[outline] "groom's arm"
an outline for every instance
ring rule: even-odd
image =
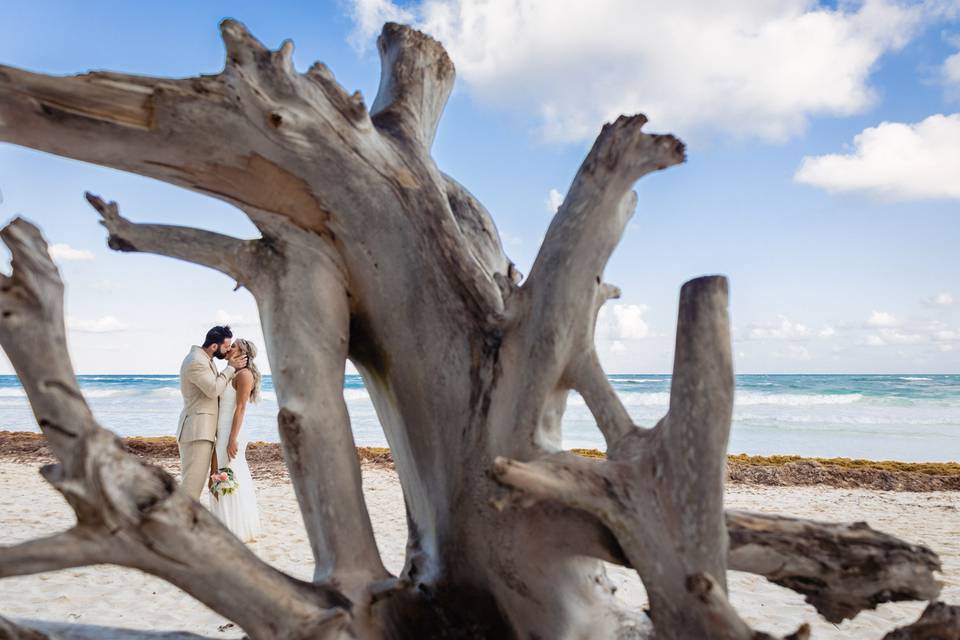
[[[226,386],[234,376],[236,372],[233,366],[228,365],[223,372],[216,374],[211,369],[209,364],[204,362],[196,361],[189,365],[188,370],[188,379],[200,389],[203,394],[212,399],[220,396],[224,390]]]

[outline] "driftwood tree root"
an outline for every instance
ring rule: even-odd
[[[646,133],[644,115],[621,117],[602,129],[554,217],[526,282],[506,255],[491,215],[470,192],[438,168],[429,152],[455,73],[441,44],[411,28],[388,23],[378,40],[383,75],[369,112],[361,95],[346,91],[320,62],[302,74],[294,68],[290,41],[271,51],[234,20],[220,25],[227,58],[219,74],[177,80],[103,72],[61,78],[0,66],[0,140],[153,177],[233,203],[257,225],[261,237],[247,240],[185,227],[136,223],[122,217],[116,204],[88,194],[115,250],[160,254],[217,269],[248,289],[257,301],[280,407],[277,427],[315,561],[313,581],[295,580],[259,560],[162,472],[124,452],[116,437],[96,423],[81,393],[67,354],[62,282],[37,228],[17,219],[0,233],[13,255],[12,274],[0,278],[0,341],[21,379],[37,420],[59,462],[42,470],[77,513],[77,526],[56,536],[0,548],[0,577],[106,562],[137,568],[169,580],[241,626],[253,638],[648,638],[653,632],[638,607],[627,611],[615,599],[601,560],[633,566],[646,586],[656,638],[758,638],[726,599],[727,570],[751,571],[800,592],[829,620],[842,620],[886,600],[935,598],[937,555],[860,525],[837,525],[723,510],[724,459],[734,399],[726,279],[715,275],[691,280],[681,289],[675,358],[668,414],[650,429],[635,425],[603,372],[593,343],[597,312],[619,289],[603,280],[603,271],[637,205],[632,186],[640,178],[685,161],[684,145],[673,136]],[[371,528],[342,389],[347,359],[361,372],[394,456],[407,507],[408,541],[405,567],[396,577],[385,570]],[[587,461],[561,451],[561,418],[571,389],[582,394],[607,442],[607,461]],[[938,607],[904,634],[956,625]],[[47,626],[40,632],[88,637],[109,631]],[[24,626],[2,621],[0,636],[30,637]]]

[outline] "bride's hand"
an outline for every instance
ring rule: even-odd
[[[231,439],[228,444],[227,450],[228,456],[231,459],[236,458],[239,450],[238,443],[235,439]]]

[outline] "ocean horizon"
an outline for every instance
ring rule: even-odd
[[[792,455],[928,462],[960,461],[960,374],[744,374],[736,376],[735,405],[729,452],[756,455]],[[178,375],[135,375],[78,375],[82,391],[100,423],[122,436],[173,436],[182,404]],[[608,377],[636,424],[651,427],[668,410],[670,374],[615,374]],[[357,446],[388,446],[363,382],[359,375],[346,375],[344,393]],[[581,396],[571,392],[563,422],[563,447],[605,449],[605,443]],[[15,375],[0,376],[0,431],[39,431],[19,381]],[[263,401],[248,408],[245,430],[249,440],[278,441],[276,414],[278,409],[271,376],[264,376]]]

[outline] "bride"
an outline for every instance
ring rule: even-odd
[[[260,535],[260,523],[254,483],[244,455],[248,442],[241,432],[247,403],[260,400],[261,375],[255,363],[257,352],[255,345],[248,340],[236,339],[226,357],[242,354],[248,358],[246,367],[238,371],[231,384],[228,384],[220,398],[216,445],[212,463],[210,510],[242,541],[251,542]],[[215,492],[217,475],[223,480],[228,467],[238,488],[227,494]]]

